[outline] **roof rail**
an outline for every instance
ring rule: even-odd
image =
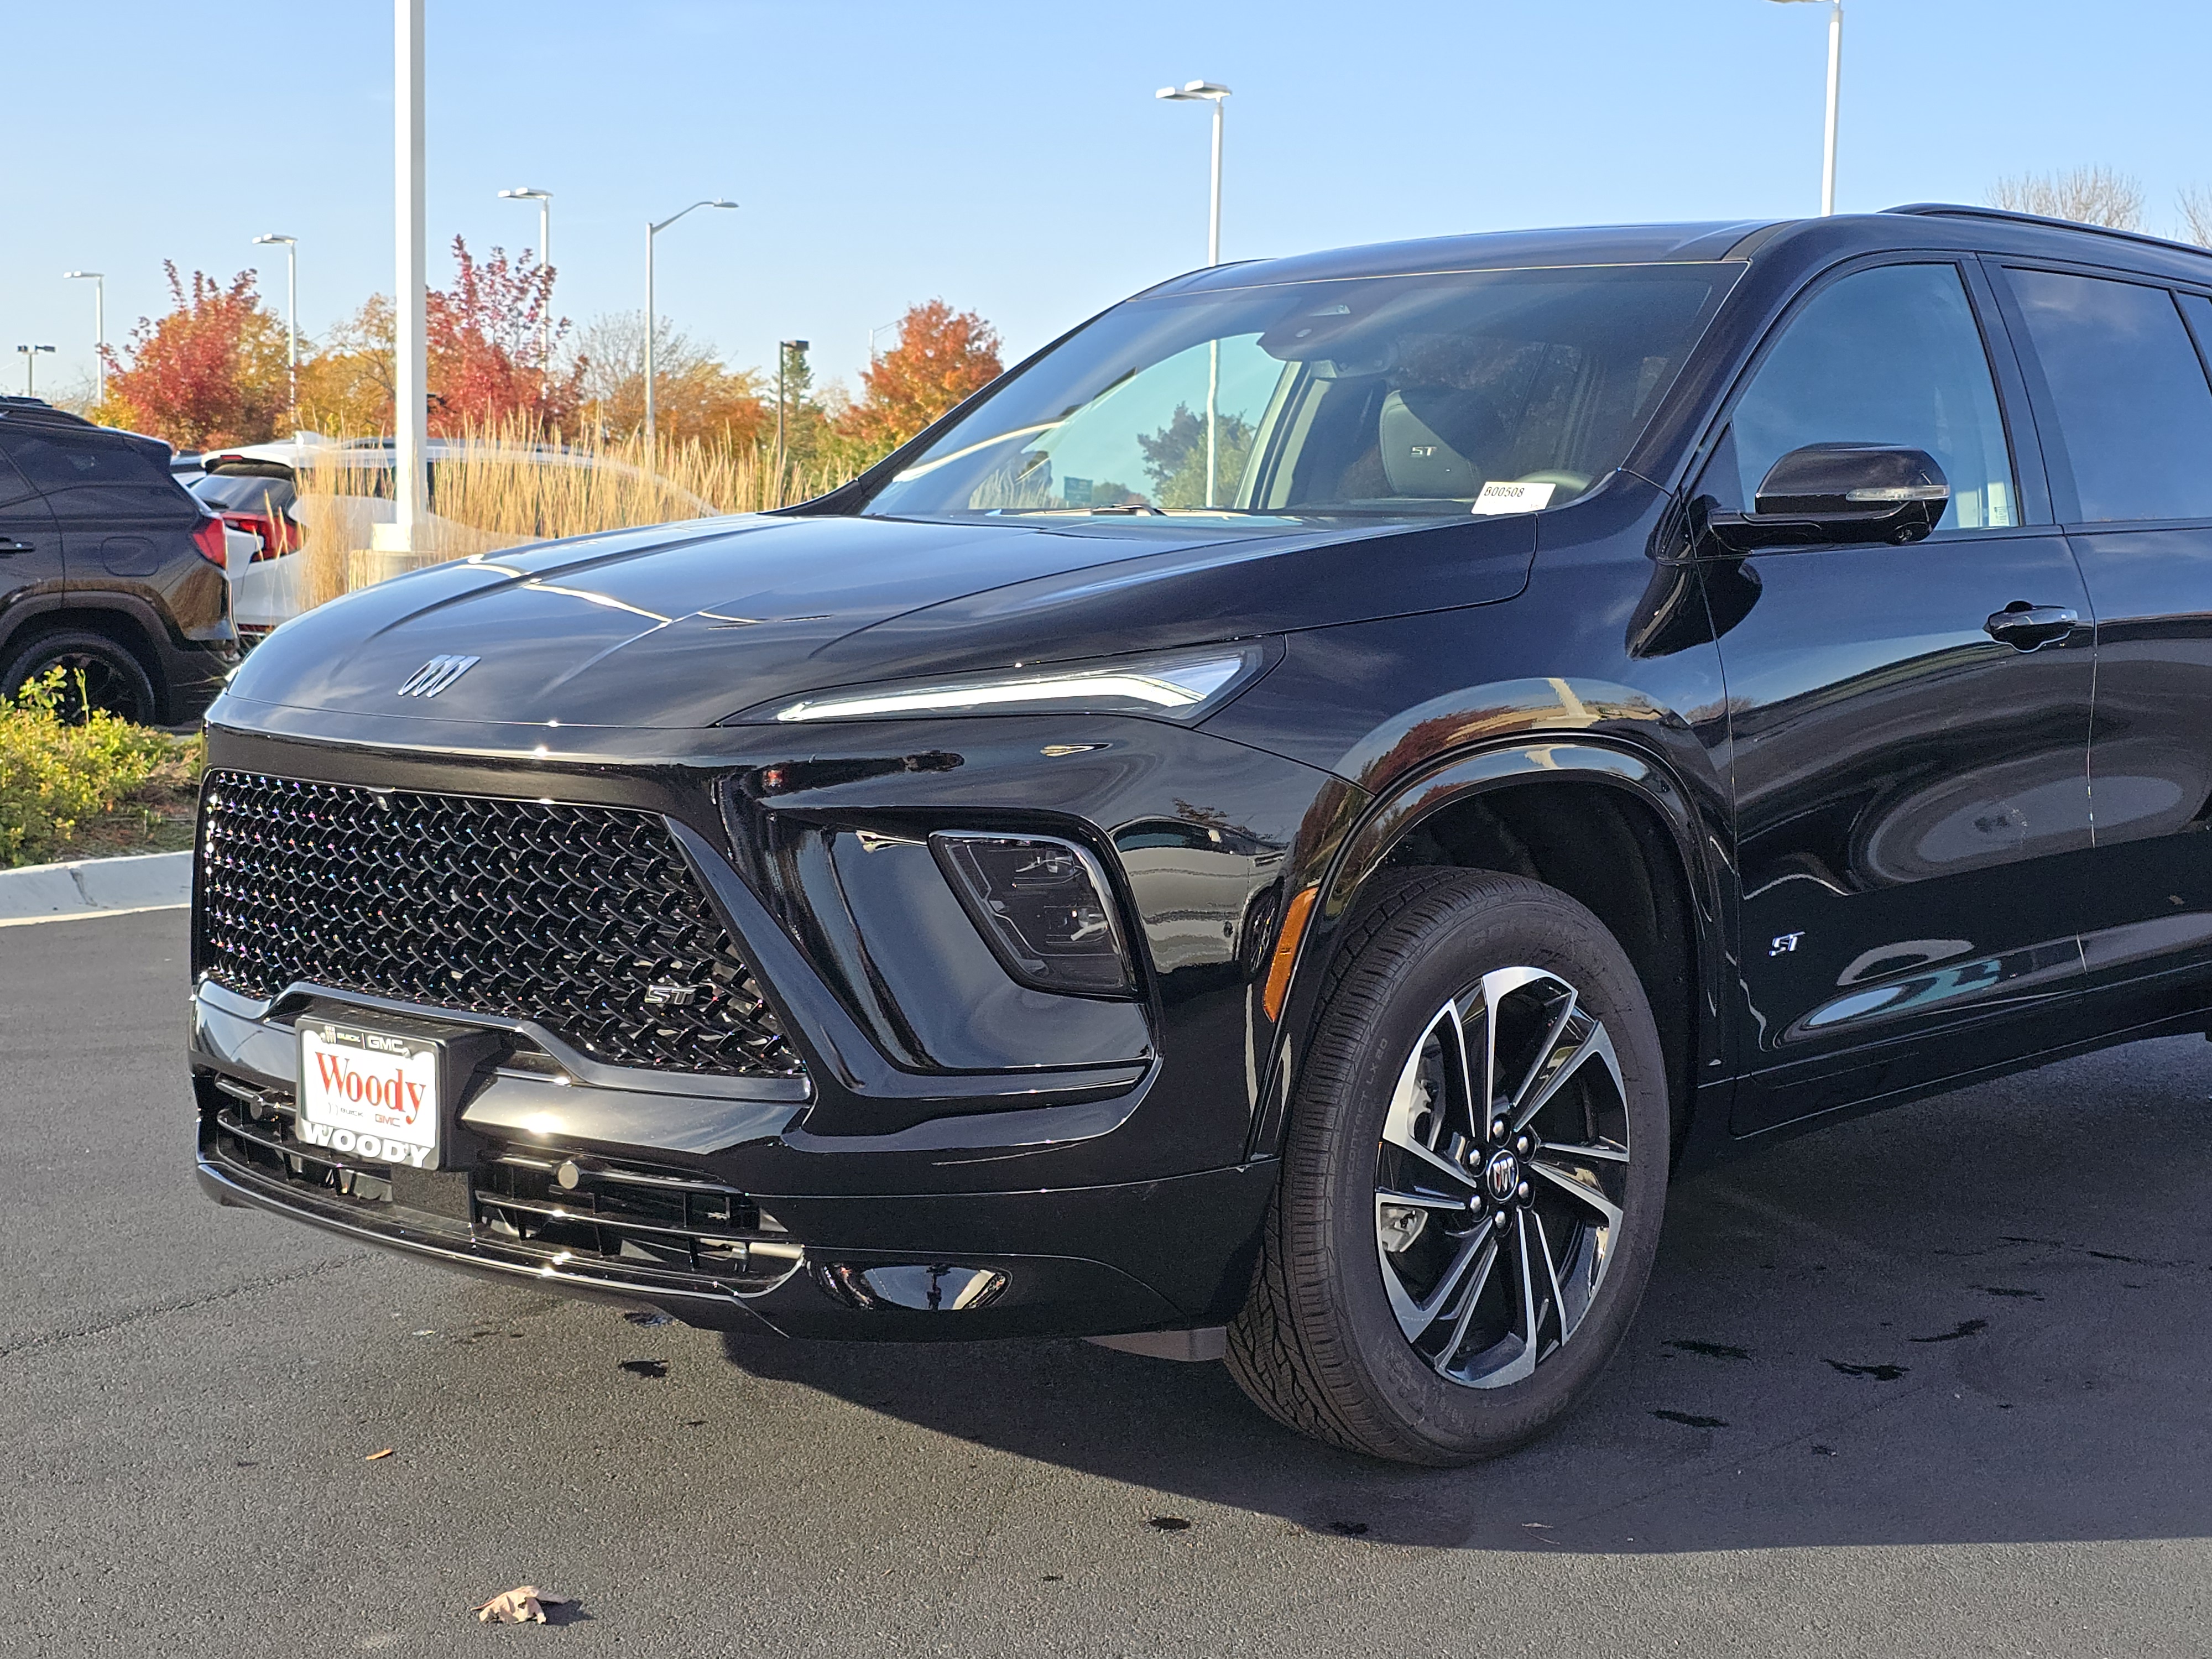
[[[1914,203],[1882,210],[1884,213],[1923,216],[1980,219],[2069,230],[2117,239],[2201,256],[2212,255],[2212,248],[2144,233],[1998,208],[1936,203]]]
[[[42,398],[20,395],[0,395],[0,416],[28,420],[44,424],[88,427],[95,424],[84,417],[56,407]]]

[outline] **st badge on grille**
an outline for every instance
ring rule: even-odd
[[[398,695],[404,696],[434,697],[449,687],[481,659],[475,656],[441,655],[431,659],[408,677],[398,690]]]

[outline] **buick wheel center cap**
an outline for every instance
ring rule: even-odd
[[[1518,1159],[1511,1151],[1502,1148],[1492,1154],[1484,1165],[1482,1180],[1488,1194],[1493,1201],[1500,1205],[1507,1204],[1516,1196],[1521,1180]]]

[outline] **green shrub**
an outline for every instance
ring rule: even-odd
[[[78,723],[64,717],[68,689],[63,671],[57,669],[40,681],[26,685],[13,701],[0,697],[0,867],[49,861],[92,850],[78,843],[88,832],[98,831],[99,851],[118,851],[118,830],[127,844],[131,827],[114,822],[120,808],[148,794],[166,799],[189,788],[200,767],[200,740],[179,738],[95,711]],[[139,813],[149,830],[158,813],[147,807]]]

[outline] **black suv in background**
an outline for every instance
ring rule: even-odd
[[[196,720],[215,696],[236,658],[225,570],[223,525],[171,476],[169,447],[155,440],[97,426],[36,399],[0,397],[0,697],[58,666],[70,672],[75,696],[135,722],[174,725]]]
[[[1373,247],[1200,270],[1113,308],[1017,368],[850,486],[787,513],[599,536],[453,562],[353,595],[276,632],[212,710],[196,890],[191,1069],[201,1182],[210,1194],[472,1270],[802,1335],[902,1339],[1074,1334],[1229,1366],[1280,1420],[1380,1457],[1449,1463],[1522,1443],[1583,1395],[1624,1338],[1651,1266],[1670,1178],[1796,1130],[2088,1048],[2212,1023],[2212,254],[2152,240],[1971,209],[1923,207],[1808,222],[1524,232]]]

